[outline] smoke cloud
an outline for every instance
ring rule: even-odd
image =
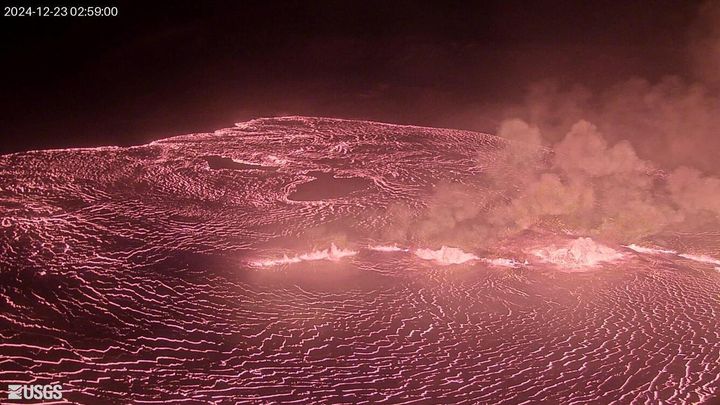
[[[609,143],[616,143],[624,140],[631,143],[640,157],[668,169],[674,169],[683,165],[690,165],[704,172],[720,174],[720,161],[716,158],[720,147],[720,57],[720,1],[709,1],[699,7],[695,21],[688,29],[687,37],[678,39],[686,41],[686,59],[683,65],[671,67],[665,76],[658,79],[635,77],[597,89],[581,84],[567,84],[558,79],[549,79],[531,84],[522,102],[498,107],[501,116],[506,119],[519,118],[538,128],[546,139],[554,143],[562,140],[574,124],[581,120],[593,123]],[[598,75],[603,68],[598,66]]]
[[[720,164],[716,158],[720,145],[718,130],[720,126],[720,98],[715,90],[702,82],[692,82],[676,76],[668,76],[653,84],[646,79],[636,78],[627,80],[595,93],[579,85],[566,90],[556,82],[548,81],[533,85],[521,105],[507,107],[502,115],[509,118],[520,118],[538,127],[546,139],[557,142],[562,139],[572,126],[580,120],[592,122],[609,142],[629,141],[636,147],[639,155],[668,168],[673,168],[691,163],[702,171],[720,173]]]
[[[609,142],[597,126],[583,119],[575,123],[560,141],[553,143],[542,139],[540,129],[521,120],[512,119],[502,123],[498,133],[512,139],[500,154],[500,162],[480,179],[487,187],[441,183],[422,212],[416,216],[399,206],[391,208],[394,220],[386,237],[404,242],[469,247],[485,246],[527,230],[547,229],[588,236],[617,243],[633,243],[667,230],[692,228],[697,224],[720,226],[720,179],[702,174],[699,170],[682,166],[668,172],[662,170],[656,163],[639,158],[630,141]]]
[[[720,3],[712,2],[701,6],[697,21],[688,33],[689,77],[668,75],[655,82],[641,78],[626,79],[596,92],[583,85],[563,86],[558,81],[548,80],[532,85],[523,102],[501,108],[503,120],[495,133],[509,141],[496,164],[479,179],[486,187],[440,183],[423,212],[414,215],[402,207],[392,207],[394,221],[387,236],[419,243],[473,247],[489,245],[501,239],[532,229],[553,229],[619,243],[631,243],[671,230],[697,230],[701,227],[720,227],[720,180],[716,175],[720,168]]]

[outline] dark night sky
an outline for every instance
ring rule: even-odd
[[[664,74],[684,74],[685,35],[698,5],[687,1],[605,1],[583,2],[549,1],[428,2],[418,1],[333,1],[119,2],[93,2],[119,6],[119,18],[2,18],[2,104],[0,152],[56,147],[143,143],[150,140],[188,132],[210,130],[258,116],[285,114],[317,115],[488,130],[494,125],[493,116],[466,116],[461,111],[489,104],[519,100],[529,83],[549,77],[593,87],[638,75],[652,79]]]

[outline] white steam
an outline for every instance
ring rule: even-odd
[[[720,179],[703,174],[695,169],[680,167],[668,173],[660,170],[654,162],[641,159],[628,141],[609,142],[596,126],[583,119],[575,123],[561,140],[553,144],[542,139],[538,128],[516,118],[502,123],[498,132],[514,139],[499,154],[499,162],[483,175],[492,187],[484,188],[441,182],[420,215],[398,206],[391,208],[393,220],[385,237],[395,241],[474,248],[481,244],[491,244],[529,229],[568,230],[572,233],[625,244],[633,243],[669,230],[693,230],[700,226],[720,226]],[[550,145],[552,152],[544,148],[542,144]]]

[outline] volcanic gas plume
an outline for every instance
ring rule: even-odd
[[[458,246],[492,245],[500,240],[535,228],[554,229],[568,234],[590,236],[615,243],[630,243],[652,239],[664,233],[681,232],[699,232],[720,227],[720,179],[703,174],[697,170],[683,166],[667,172],[652,162],[640,159],[629,142],[625,141],[609,144],[595,126],[585,121],[576,122],[563,139],[548,148],[544,146],[538,128],[516,119],[504,122],[498,133],[510,141],[498,155],[499,164],[477,175],[482,186],[469,186],[463,183],[444,183],[439,185],[421,214],[417,216],[407,215],[400,206],[394,207],[395,219],[386,235],[391,238]]]

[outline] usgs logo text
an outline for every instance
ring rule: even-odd
[[[8,399],[42,400],[62,399],[62,385],[22,384],[8,384]]]

